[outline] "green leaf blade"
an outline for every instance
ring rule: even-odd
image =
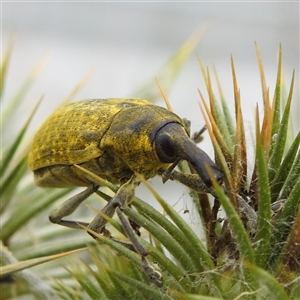
[[[255,251],[255,259],[258,266],[264,267],[266,263],[269,249],[270,238],[271,228],[271,205],[270,186],[268,177],[268,173],[265,155],[262,144],[262,138],[259,131],[259,127],[257,123],[256,157],[256,169],[258,180],[257,184],[258,192],[258,210],[257,217],[258,215],[257,229],[255,239],[257,245]]]

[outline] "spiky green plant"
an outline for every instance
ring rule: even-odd
[[[273,98],[270,100],[259,52],[256,48],[261,79],[264,109],[261,116],[256,109],[255,123],[255,163],[248,162],[249,152],[246,144],[248,140],[245,133],[240,97],[233,60],[232,65],[235,111],[235,119],[231,116],[217,77],[220,102],[213,89],[210,72],[199,62],[208,92],[208,102],[200,91],[201,108],[215,150],[216,160],[225,172],[224,188],[214,184],[218,198],[211,199],[205,194],[189,193],[205,229],[205,243],[195,233],[179,213],[157,194],[149,184],[145,183],[161,206],[163,214],[135,196],[130,207],[125,207],[124,212],[129,218],[144,228],[140,240],[149,251],[149,259],[163,275],[165,285],[161,288],[151,285],[141,272],[139,255],[110,239],[103,236],[100,243],[95,243],[82,232],[47,226],[47,222],[38,217],[53,201],[61,201],[69,191],[51,189],[46,193],[32,185],[26,166],[27,147],[20,151],[28,121],[15,141],[2,149],[1,180],[1,214],[2,266],[1,275],[13,274],[15,280],[24,282],[16,285],[3,285],[1,298],[5,299],[34,295],[39,299],[226,299],[296,299],[300,293],[300,175],[299,129],[294,133],[290,125],[290,111],[294,81],[293,74],[288,94],[284,94],[284,84],[282,80],[282,67],[281,48],[279,52],[277,80]],[[115,229],[115,238],[127,240],[117,220],[108,220]],[[20,102],[32,80],[28,80],[16,95],[15,100]],[[31,239],[29,222],[36,222],[41,229]],[[10,49],[2,64],[2,75],[6,73]],[[117,192],[117,187],[107,182],[102,182],[113,192]],[[60,267],[61,262],[56,259],[66,255],[64,269]],[[103,192],[98,193],[108,202],[112,198]],[[82,250],[80,254],[70,255],[77,249],[85,249],[88,244],[88,250]],[[181,164],[182,171],[192,172],[187,165]],[[28,269],[34,266],[51,260],[52,262]],[[177,59],[182,56],[178,54],[173,61],[177,66]],[[8,121],[11,116],[8,111],[5,115]],[[220,208],[226,213],[220,217]],[[3,133],[6,128],[3,122]]]

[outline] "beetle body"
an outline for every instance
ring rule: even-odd
[[[190,138],[185,128],[185,122],[175,114],[163,108],[141,99],[107,99],[105,100],[88,100],[72,103],[61,107],[50,116],[35,135],[28,159],[29,166],[33,171],[36,184],[42,187],[60,187],[87,186],[86,190],[69,199],[49,215],[50,221],[68,227],[82,229],[82,225],[97,234],[104,233],[106,220],[98,214],[91,223],[87,223],[65,220],[64,217],[70,215],[85,199],[98,190],[98,184],[84,169],[113,183],[120,184],[119,190],[113,198],[101,211],[111,218],[116,211],[128,237],[131,241],[135,250],[142,256],[142,267],[147,277],[160,287],[162,283],[160,274],[149,266],[146,257],[148,252],[137,240],[130,225],[123,216],[120,208],[134,197],[134,191],[141,179],[137,174],[141,174],[146,180],[158,174],[163,175],[164,180],[170,179],[176,179],[198,191],[208,191],[212,183],[207,167],[211,169],[213,175],[218,182],[222,183],[223,173],[214,163]],[[196,171],[197,175],[181,173],[173,170],[180,160],[187,160]]]
[[[181,119],[171,112],[161,107],[156,106],[145,100],[137,99],[109,99],[107,100],[91,100],[81,101],[66,105],[55,111],[42,126],[35,136],[29,156],[29,167],[34,171],[35,181],[38,186],[45,187],[56,187],[85,186],[89,184],[86,175],[80,176],[80,172],[73,164],[79,164],[103,178],[114,183],[118,183],[126,181],[136,172],[144,175],[146,179],[156,176],[157,170],[167,165],[158,160],[153,150],[152,141],[157,131],[167,123],[177,123],[184,129]]]

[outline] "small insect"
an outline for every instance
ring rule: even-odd
[[[100,188],[92,177],[77,167],[77,165],[113,183],[121,185],[113,199],[101,210],[110,217],[116,212],[136,252],[142,256],[142,267],[147,277],[158,286],[162,286],[162,279],[160,274],[150,266],[146,258],[148,252],[139,242],[132,228],[120,209],[129,202],[134,195],[135,189],[141,181],[139,174],[143,176],[146,180],[160,174],[164,182],[169,179],[179,181],[185,185],[199,192],[212,192],[210,175],[207,170],[209,167],[217,182],[222,183],[223,173],[209,157],[206,153],[199,148],[191,139],[185,126],[186,122],[168,110],[141,99],[97,99],[80,101],[63,106],[56,110],[46,121],[35,135],[28,159],[29,168],[33,170],[36,185],[43,187],[70,187],[85,186],[85,190],[69,199],[49,215],[50,222],[69,227],[82,229],[81,224],[99,234],[104,232],[106,221],[98,214],[90,224],[63,219],[74,212],[83,201]],[[182,159],[188,161],[197,174],[186,174],[173,170]]]

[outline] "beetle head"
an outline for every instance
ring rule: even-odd
[[[210,188],[212,184],[207,168],[210,168],[216,180],[221,184],[223,180],[223,173],[213,161],[209,157],[205,152],[198,147],[196,145],[189,137],[184,129],[181,124],[177,123],[169,123],[164,126],[158,130],[154,139],[153,144],[154,150],[157,157],[161,162],[166,163],[172,163],[179,159],[186,160],[190,163],[205,184]]]

